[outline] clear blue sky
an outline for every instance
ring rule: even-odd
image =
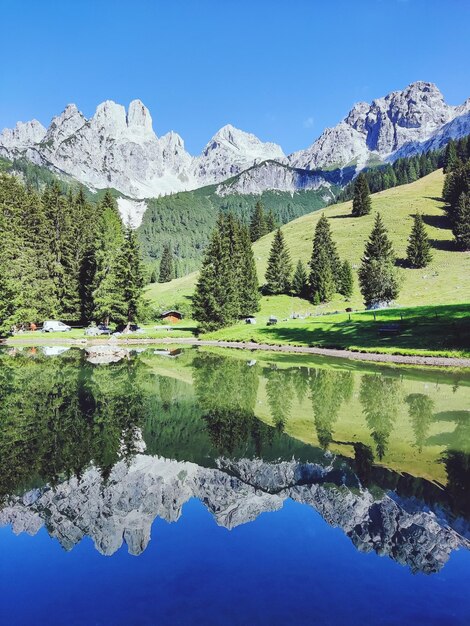
[[[47,126],[52,116],[61,112],[66,104],[74,101],[86,116],[91,116],[99,102],[109,98],[126,105],[134,98],[140,98],[150,109],[158,135],[173,129],[182,135],[190,152],[198,153],[218,128],[229,122],[262,138],[280,143],[287,153],[308,146],[326,126],[335,125],[357,100],[369,101],[417,80],[435,81],[450,104],[462,103],[470,94],[470,0],[165,0],[0,0],[1,37],[0,96],[0,128],[36,117]]]

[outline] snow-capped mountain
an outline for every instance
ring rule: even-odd
[[[363,168],[369,161],[390,160],[431,147],[439,147],[452,137],[459,137],[470,132],[470,99],[460,106],[453,106],[446,104],[443,95],[433,83],[418,81],[410,85],[402,91],[395,91],[384,97],[375,100],[370,104],[363,102],[356,104],[349,113],[337,126],[325,130],[309,148],[297,152],[289,156],[289,163],[296,167],[307,169],[330,167],[343,167],[350,162],[356,164],[358,169]]]
[[[19,122],[14,129],[5,129],[0,135],[0,156],[12,159],[23,157],[35,163],[71,176],[91,188],[113,187],[126,196],[119,201],[122,214],[137,225],[146,206],[143,199],[220,183],[246,171],[235,183],[220,186],[217,193],[261,193],[266,190],[295,192],[304,189],[318,189],[323,186],[328,194],[328,178],[321,171],[311,175],[312,170],[354,168],[358,170],[367,165],[441,147],[451,138],[457,138],[470,133],[470,99],[460,106],[448,105],[437,87],[431,83],[419,81],[412,84],[402,91],[396,91],[371,103],[359,102],[337,126],[325,130],[310,147],[286,157],[278,144],[263,142],[255,136],[227,125],[216,133],[199,156],[192,156],[185,149],[183,139],[172,131],[158,138],[153,130],[151,114],[139,99],[131,102],[128,110],[112,101],[106,101],[98,106],[94,115],[89,120],[72,104],[52,120],[48,130],[37,121]]]

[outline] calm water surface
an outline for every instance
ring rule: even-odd
[[[50,348],[0,350],[0,624],[470,624],[470,376],[464,373],[380,368],[306,357],[189,349],[170,352],[153,348],[105,357],[78,350]]]

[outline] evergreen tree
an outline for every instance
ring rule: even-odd
[[[470,195],[463,193],[460,196],[457,206],[453,222],[453,233],[458,247],[462,250],[470,250]]]
[[[239,298],[240,306],[240,314],[244,316],[252,315],[258,311],[260,307],[260,297],[258,280],[254,257],[251,243],[249,229],[245,226],[241,224],[239,233],[241,250],[240,269]]]
[[[116,313],[116,320],[122,320],[122,313],[124,298],[122,287],[117,277],[118,265],[118,258],[124,245],[124,230],[116,202],[107,190],[99,208],[100,212],[99,226],[95,243],[95,260],[96,268],[93,285],[93,314],[95,319],[109,324],[110,320],[113,320]]]
[[[341,277],[339,293],[341,293],[348,301],[353,293],[353,276],[351,264],[346,259],[341,266]]]
[[[308,298],[308,294],[309,290],[308,285],[308,278],[306,270],[301,260],[299,260],[296,267],[292,281],[292,293],[296,296],[300,298]]]
[[[264,210],[262,203],[258,201],[255,206],[252,216],[250,226],[250,237],[252,242],[256,241],[266,234],[268,232]]]
[[[363,172],[361,172],[357,177],[354,186],[354,192],[352,208],[352,215],[357,217],[369,214],[371,210],[370,192],[367,180]]]
[[[277,222],[272,209],[270,208],[266,217],[266,231],[269,232],[273,232],[278,227]]]
[[[292,265],[289,252],[285,244],[284,237],[282,232],[279,228],[275,233],[270,252],[267,269],[265,276],[266,282],[264,288],[265,292],[272,295],[281,294],[287,294],[290,289],[290,284],[292,272]]]
[[[445,150],[444,157],[444,173],[452,172],[456,169],[459,163],[455,141],[451,139],[448,143]]]
[[[224,218],[220,215],[217,227],[213,232],[210,242],[206,249],[201,269],[193,298],[193,317],[199,322],[204,330],[210,330],[220,328],[231,324],[236,321],[238,313],[237,289],[234,272],[229,253],[229,248],[225,232]]]
[[[150,284],[152,284],[156,283],[158,279],[157,274],[157,272],[155,268],[154,268],[151,273],[150,278]]]
[[[340,289],[341,269],[341,263],[334,243],[332,239],[329,223],[325,215],[323,213],[316,225],[311,259],[310,262],[310,274],[309,278],[311,295],[314,302],[328,302],[336,291]]]
[[[392,244],[388,237],[386,229],[379,213],[377,212],[373,229],[367,243],[359,272],[359,280],[366,307],[370,308],[385,303],[389,303],[397,297],[399,292],[399,282],[395,267],[395,258]]]
[[[161,258],[159,275],[158,282],[163,283],[169,282],[174,279],[175,276],[173,255],[170,244],[166,244],[163,249],[162,258]]]
[[[414,268],[423,268],[428,265],[432,258],[430,246],[423,220],[421,214],[417,213],[414,217],[414,221],[411,233],[409,239],[409,243],[407,249],[407,260],[409,265]]]
[[[139,243],[135,232],[129,225],[126,229],[125,234],[124,241],[116,260],[116,293],[118,297],[114,304],[112,315],[114,322],[129,324],[137,321],[138,313],[141,307],[141,303],[144,284],[143,270]]]

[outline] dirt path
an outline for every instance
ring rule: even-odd
[[[419,356],[411,356],[388,354],[357,352],[348,350],[286,345],[273,345],[250,342],[244,342],[213,340],[201,340],[193,338],[173,338],[169,337],[158,339],[122,339],[114,341],[104,340],[99,338],[90,340],[53,339],[32,342],[36,345],[73,345],[84,348],[89,345],[100,345],[104,344],[120,346],[143,345],[147,344],[160,345],[168,344],[175,345],[205,346],[286,353],[308,354],[361,361],[380,363],[392,363],[408,365],[443,367],[470,368],[470,358]],[[32,345],[31,340],[16,338],[12,341],[8,341],[3,345]]]

